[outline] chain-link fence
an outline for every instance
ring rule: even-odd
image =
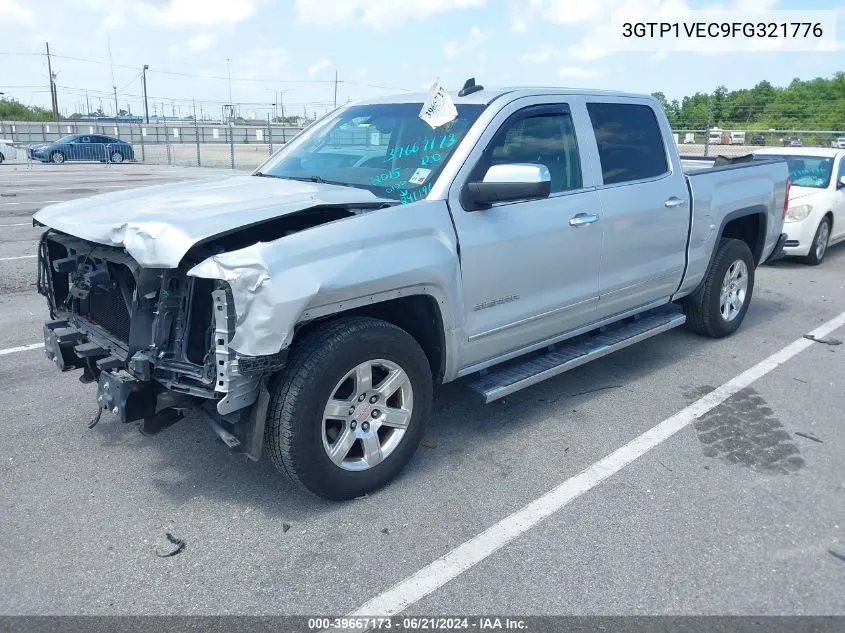
[[[232,124],[180,121],[159,121],[152,123],[97,123],[86,121],[68,121],[59,123],[13,122],[0,122],[0,153],[7,162],[24,161],[28,159],[55,162],[75,160],[110,162],[128,161],[151,164],[252,170],[299,132],[302,128],[264,121]],[[677,130],[673,133],[681,155],[692,156],[743,155],[765,147],[820,147],[845,149],[845,132],[806,130],[729,130],[712,128],[693,130]],[[343,139],[336,133],[329,141],[330,145],[339,146],[357,142],[379,145],[389,143],[388,135],[363,129],[353,132],[366,140],[351,137],[352,131],[343,129]],[[42,151],[44,146],[50,146],[50,151]]]
[[[692,156],[715,156],[720,155],[735,156],[747,154],[765,147],[811,147],[845,149],[845,131],[791,130],[728,130],[717,128],[711,128],[707,130],[677,130],[673,132],[681,154]]]
[[[119,162],[123,160],[151,164],[226,168],[252,170],[299,132],[302,128],[268,122],[229,125],[188,122],[122,123],[98,123],[78,121],[56,123],[0,122],[0,142],[16,150],[13,155],[8,149],[7,161],[41,160],[45,162],[86,161],[100,161]]]

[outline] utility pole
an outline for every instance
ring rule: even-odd
[[[86,102],[86,116],[90,116],[91,112],[90,102],[88,92],[86,88],[85,90]]]
[[[51,104],[53,113],[53,117],[55,121],[59,120],[57,97],[57,93],[55,81],[55,77],[52,71],[51,64],[51,59],[49,47],[49,41],[46,44],[46,51],[50,84]]]
[[[149,125],[149,115],[148,104],[147,91],[146,76],[146,72],[149,68],[149,66],[145,64],[142,69],[142,74],[143,78],[142,82],[143,86],[144,110],[145,110],[145,122]]]
[[[113,86],[114,104],[115,108],[114,112],[115,120],[117,120],[119,108],[118,103],[117,93],[117,89],[115,84],[114,71],[111,48],[110,43],[110,37],[107,32],[107,42],[111,75],[112,82]]]
[[[334,106],[333,106],[336,110],[337,106],[337,94],[338,82],[338,78],[337,69],[335,73],[334,86]]]

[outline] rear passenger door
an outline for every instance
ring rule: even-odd
[[[616,315],[656,301],[668,299],[678,288],[685,265],[691,206],[685,178],[678,164],[674,165],[666,147],[674,142],[667,127],[664,133],[648,100],[639,103],[626,99],[604,99],[586,103],[597,149],[598,168],[601,174],[599,192],[603,214],[604,241],[600,274],[598,314],[600,318]]]
[[[94,136],[91,140],[95,143],[96,159],[99,160],[108,160],[112,150],[114,149],[118,149],[115,144],[116,140],[109,137],[101,136]]]

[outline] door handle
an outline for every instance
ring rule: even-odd
[[[665,207],[669,208],[673,208],[681,206],[686,204],[686,200],[675,197],[672,197],[665,201]]]
[[[599,218],[598,214],[586,213],[578,213],[569,220],[570,226],[576,227],[591,224],[597,222]]]

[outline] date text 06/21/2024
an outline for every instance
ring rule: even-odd
[[[321,617],[309,618],[308,623],[309,630],[329,631],[334,630],[352,631],[357,630],[455,630],[500,630],[525,631],[529,628],[525,619],[505,617],[400,617],[367,617],[345,616],[343,617]]]

